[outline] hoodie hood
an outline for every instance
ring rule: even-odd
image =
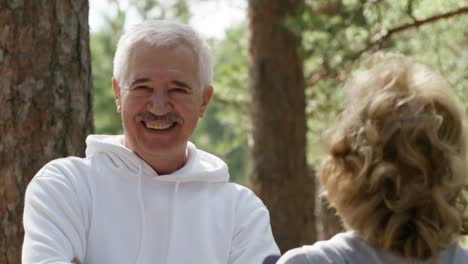
[[[188,159],[184,166],[171,174],[159,175],[153,170],[151,166],[129,149],[123,145],[124,135],[89,135],[86,140],[86,157],[89,158],[99,154],[105,154],[110,158],[116,167],[124,167],[135,173],[139,173],[140,169],[145,174],[157,176],[155,179],[159,181],[170,182],[228,182],[229,176],[227,165],[220,158],[196,148],[194,144],[189,141],[187,145]]]

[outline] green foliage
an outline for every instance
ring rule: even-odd
[[[244,25],[241,25],[227,30],[225,39],[221,41],[212,41],[215,64],[214,80],[213,84],[215,92],[204,119],[199,125],[193,139],[201,149],[205,149],[219,156],[227,162],[230,168],[231,180],[237,182],[247,184],[248,166],[248,153],[247,140],[249,119],[248,114],[247,96],[248,92],[247,88],[247,45],[246,30]]]
[[[187,23],[191,17],[190,12],[188,4],[186,0],[163,0],[165,1],[157,0],[133,0],[128,2],[130,2],[130,6],[135,8],[140,17],[144,20],[151,19],[173,19],[182,22]]]
[[[111,34],[101,33],[94,35],[91,39],[91,48],[94,92],[94,117],[96,133],[101,134],[118,134],[122,133],[120,114],[116,112],[116,107],[111,83],[112,73],[112,66],[113,46],[104,44],[113,36]]]
[[[106,23],[105,28],[101,31],[97,33],[91,34],[90,47],[91,53],[92,73],[94,89],[94,98],[93,105],[95,129],[97,134],[121,134],[123,131],[121,124],[120,114],[116,110],[111,80],[113,67],[112,62],[113,55],[115,52],[115,46],[122,31],[125,21],[125,13],[121,10],[116,1],[114,3],[118,11],[116,17],[105,16]]]
[[[468,43],[468,30],[466,26],[468,23],[468,14],[422,27],[418,30],[410,32],[404,32],[399,37],[400,41],[394,43],[395,48],[405,53],[410,54],[417,60],[428,65],[437,70],[447,79],[458,96],[463,103],[465,108],[465,112],[468,112],[468,51],[465,44]],[[433,8],[427,8],[424,13],[420,11],[422,17],[426,17],[430,12],[434,12]],[[442,5],[435,5],[435,7],[448,11],[446,6]]]

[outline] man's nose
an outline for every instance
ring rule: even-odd
[[[164,115],[172,111],[172,103],[168,95],[165,91],[160,91],[158,92],[154,92],[150,98],[149,99],[147,105],[148,110],[152,113],[156,115]]]

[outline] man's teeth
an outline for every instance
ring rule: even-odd
[[[166,129],[172,126],[172,123],[170,122],[156,122],[154,123],[145,123],[145,125],[147,128],[154,129],[160,129],[158,130]]]

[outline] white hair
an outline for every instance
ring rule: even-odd
[[[113,64],[113,76],[118,82],[120,86],[124,86],[124,80],[127,70],[129,55],[132,48],[136,43],[143,42],[156,47],[180,45],[187,45],[196,54],[198,65],[198,73],[200,82],[202,89],[211,84],[213,73],[213,65],[211,57],[210,49],[206,41],[194,30],[190,26],[171,21],[157,20],[149,20],[135,25],[120,37],[114,57]]]

